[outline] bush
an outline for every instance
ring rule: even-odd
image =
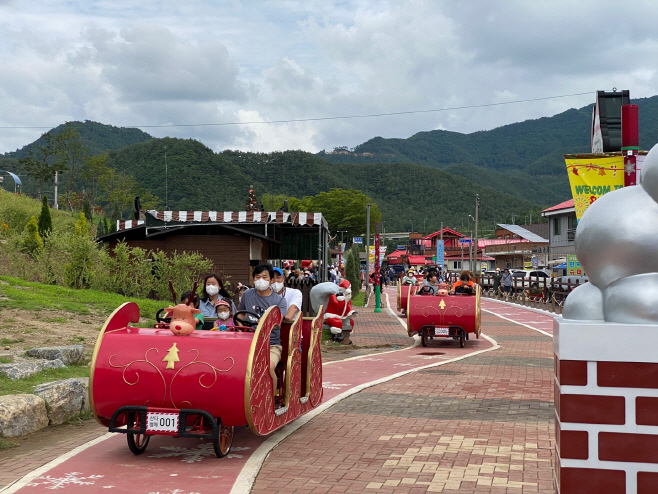
[[[20,235],[24,229],[31,216],[39,217],[42,206],[41,202],[26,196],[14,194],[0,189],[0,222],[0,228],[5,229],[1,223],[7,224],[6,234],[9,236],[14,235]],[[69,212],[57,210],[50,210],[53,230],[68,230],[72,231],[75,221],[74,216]]]
[[[43,249],[43,239],[39,234],[37,220],[35,216],[32,216],[25,227],[22,240],[21,251],[34,257]]]
[[[168,283],[171,279],[176,294],[180,297],[183,291],[192,289],[195,281],[201,282],[200,277],[204,274],[210,272],[213,266],[213,262],[196,252],[192,253],[185,252],[181,253],[175,252],[170,257],[161,251],[152,252],[154,279],[154,285],[157,297],[162,300],[171,299]]]
[[[65,269],[65,277],[66,285],[72,288],[89,288],[92,277],[92,272],[96,255],[98,251],[98,247],[94,240],[90,239],[87,221],[84,213],[80,213],[75,226],[75,233],[71,240],[69,261]]]

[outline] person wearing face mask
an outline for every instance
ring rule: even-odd
[[[223,285],[219,276],[213,273],[208,275],[204,280],[202,294],[202,299],[199,308],[203,317],[215,318],[216,316],[215,306],[218,300],[225,300],[230,304],[232,313],[236,313],[236,309],[230,295]]]
[[[228,302],[224,300],[219,300],[216,305],[216,311],[217,319],[214,324],[212,330],[221,330],[221,326],[233,326],[234,322],[232,318],[233,314],[230,306]]]
[[[282,296],[274,292],[271,287],[272,280],[274,277],[274,268],[269,264],[262,264],[255,267],[252,273],[254,281],[254,287],[245,291],[239,303],[238,311],[246,310],[254,314],[259,319],[269,307],[274,305],[278,306],[283,318],[287,313],[287,302]],[[273,380],[273,391],[276,395],[277,381],[275,369],[281,359],[282,349],[280,334],[280,326],[276,325],[272,330],[270,334],[270,374]],[[253,315],[247,315],[248,319],[252,322],[258,321]],[[238,324],[240,316],[238,316]]]
[[[297,313],[302,310],[302,293],[300,290],[288,287],[285,287],[284,280],[285,282],[285,276],[283,272],[280,268],[275,267],[273,268],[274,274],[273,282],[271,286],[274,292],[282,296],[286,300],[288,308],[284,318],[288,320],[293,320]]]

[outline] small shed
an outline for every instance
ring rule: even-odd
[[[111,249],[120,241],[125,241],[130,247],[140,247],[147,250],[160,250],[170,254],[174,252],[198,252],[213,261],[215,271],[219,274],[230,277],[232,283],[250,283],[251,267],[264,262],[272,262],[281,266],[282,259],[316,259],[320,267],[318,275],[319,281],[327,280],[327,264],[320,261],[329,257],[328,234],[328,224],[321,213],[243,211],[239,212],[197,211],[159,211],[151,210],[142,215],[142,220],[117,221],[117,231],[99,237],[99,241],[106,242]]]

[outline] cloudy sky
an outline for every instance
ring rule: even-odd
[[[656,67],[658,56],[658,1],[555,0],[538,2],[523,0],[334,1],[326,0],[237,1],[201,0],[170,1],[82,0],[40,1],[0,0],[0,153],[12,151],[36,139],[44,131],[66,121],[87,119],[118,126],[136,126],[153,135],[198,139],[215,150],[238,149],[257,151],[296,149],[315,151],[346,145],[352,147],[374,136],[407,137],[417,132],[436,129],[470,132],[557,113],[594,102],[595,89],[628,88],[634,98],[658,94]],[[587,95],[505,105],[383,117],[261,124],[243,123],[441,109],[583,93]],[[221,123],[242,125],[196,126]]]

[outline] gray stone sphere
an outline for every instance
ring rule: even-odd
[[[585,283],[572,291],[566,299],[563,309],[563,318],[567,319],[584,320],[604,320],[603,299],[602,292],[595,286],[591,283]]]

